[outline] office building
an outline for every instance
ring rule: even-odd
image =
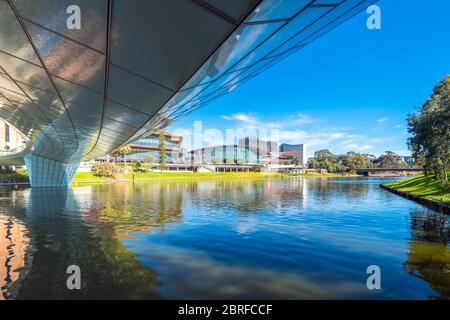
[[[165,131],[153,133],[145,137],[132,142],[129,146],[131,150],[127,157],[127,161],[141,162],[158,163],[161,156],[161,136],[164,140],[165,157],[166,163],[183,163],[183,157],[181,145],[183,138],[184,137]]]
[[[247,137],[239,139],[239,145],[249,150],[253,150],[257,156],[259,160],[270,157],[271,153],[278,152],[278,142],[257,138],[259,137]]]
[[[300,164],[305,165],[307,164],[307,148],[306,144],[298,144],[294,145],[284,143],[280,145],[280,152],[294,152],[295,154],[296,159],[298,160]]]

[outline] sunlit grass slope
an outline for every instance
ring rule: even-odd
[[[419,176],[388,184],[386,185],[402,191],[406,192],[428,199],[442,202],[446,203],[450,203],[450,186],[446,186],[442,181],[438,180],[432,175],[423,175]]]

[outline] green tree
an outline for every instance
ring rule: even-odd
[[[316,168],[325,168],[330,172],[335,172],[340,168],[339,164],[338,157],[336,156],[327,149],[323,149],[323,150],[316,151],[313,158],[311,162],[315,167]]]
[[[108,162],[104,162],[102,163],[98,163],[93,166],[93,170],[97,176],[106,177],[114,178],[120,171],[117,165]]]
[[[160,151],[159,166],[161,171],[165,170],[167,166],[166,165],[166,156],[165,141],[165,137],[163,133],[161,133],[159,137],[159,147]]]
[[[134,167],[136,171],[139,171],[137,172],[141,171],[141,163],[140,162],[136,162]]]
[[[111,155],[116,158],[115,159],[117,162],[117,157],[121,156],[125,156],[126,155],[131,151],[131,147],[127,145],[126,146],[120,147],[111,152]]]
[[[346,156],[345,157],[344,164],[348,171],[354,172],[356,169],[363,168],[367,168],[368,166],[369,161],[367,156],[359,153],[353,152],[348,152]]]
[[[448,185],[448,173],[450,169],[450,76],[447,76],[436,85],[431,96],[423,105],[420,110],[416,113],[409,114],[407,118],[408,124],[408,130],[411,136],[408,140],[408,144],[417,162],[423,165],[425,173],[433,173],[439,179],[443,179]]]
[[[127,154],[129,154],[131,150],[131,147],[127,145],[128,146],[125,146],[118,148],[112,152],[111,151],[111,155],[115,158],[115,161],[113,162],[117,162],[117,158],[121,156],[123,156],[124,164],[124,171],[126,174],[127,170]]]
[[[372,168],[373,167],[375,162],[376,162],[377,158],[375,155],[371,154],[363,154],[367,159],[368,163],[367,166],[368,168]]]
[[[385,151],[385,154],[380,156],[377,161],[380,168],[398,168],[401,166],[400,162],[397,158],[397,154],[391,151]]]
[[[308,161],[308,168],[314,169],[319,168],[319,162],[314,158],[310,158]]]
[[[132,148],[128,145],[115,149],[112,153],[111,151],[111,155],[115,158],[115,162],[117,162],[117,158],[120,156],[123,156],[124,158],[124,169],[126,173],[127,164],[126,166],[126,155],[130,153],[131,149]]]

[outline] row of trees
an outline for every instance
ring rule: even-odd
[[[397,155],[393,152],[387,151],[379,157],[375,157],[374,155],[366,154],[361,154],[353,151],[343,155],[336,155],[327,149],[315,151],[314,157],[309,160],[308,165],[309,168],[326,168],[328,172],[338,173],[353,172],[360,168],[372,168],[376,167],[383,168],[400,168],[409,167],[409,165],[399,160]]]
[[[408,130],[411,136],[408,140],[409,146],[418,163],[422,165],[426,174],[435,174],[437,178],[448,184],[448,173],[450,169],[450,76],[447,76],[440,82],[435,87],[431,96],[416,113],[409,114],[407,118],[408,124]]]

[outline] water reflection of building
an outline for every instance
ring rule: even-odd
[[[0,298],[13,299],[38,299],[119,298],[161,298],[154,290],[159,276],[151,270],[141,265],[116,236],[113,225],[88,217],[97,215],[102,204],[93,207],[92,194],[81,192],[81,196],[74,197],[74,191],[70,189],[37,188],[32,190],[14,190],[6,189],[0,190],[0,205],[8,209],[8,216],[0,214],[0,285],[2,289]],[[69,291],[66,286],[67,275],[66,268],[74,263],[82,269],[82,290]],[[120,225],[122,207],[118,206],[118,213],[115,223]],[[134,212],[134,207],[130,205],[130,213]],[[90,197],[87,205],[85,201],[86,197]],[[23,217],[23,224],[18,217]]]
[[[225,206],[235,208],[243,213],[252,212],[256,212],[268,207],[272,208],[275,212],[281,208],[290,205],[297,208],[299,212],[306,206],[308,197],[306,192],[307,184],[307,180],[300,177],[298,178],[280,181],[270,179],[258,180],[243,180],[241,181],[225,180],[192,182],[191,197],[194,197],[199,205],[203,207],[209,207],[220,208]]]
[[[305,208],[307,204],[308,196],[308,180],[302,177],[293,179],[285,180],[281,183],[275,180],[265,180],[264,197],[266,199],[268,199],[279,207],[285,206],[285,204],[293,204],[295,203],[298,209],[301,210]]]
[[[0,296],[0,300],[13,298],[17,292],[20,283],[18,280],[27,272],[25,260],[28,246],[29,246],[30,240],[27,235],[27,231],[26,227],[13,217],[0,216]]]
[[[74,197],[77,203],[83,203],[85,198],[89,199],[96,198],[102,203],[102,207],[88,207],[84,208],[86,222],[90,224],[109,226],[114,238],[120,240],[129,239],[131,234],[135,233],[152,231],[159,232],[164,232],[166,225],[180,222],[183,218],[182,206],[183,202],[183,194],[186,190],[186,184],[181,182],[158,182],[154,183],[116,184],[95,186],[79,187],[75,189]]]

